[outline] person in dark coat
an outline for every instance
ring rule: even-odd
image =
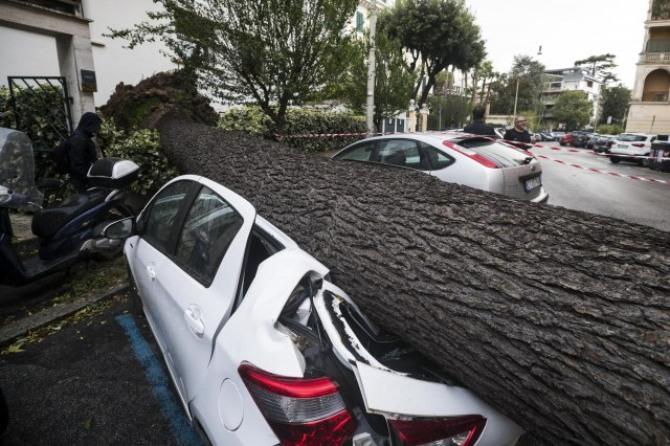
[[[82,116],[76,129],[68,139],[67,155],[68,155],[69,173],[72,183],[79,192],[85,191],[88,186],[87,174],[90,167],[98,158],[96,147],[92,139],[95,134],[100,130],[101,123],[101,119],[97,114],[90,112],[86,112]]]
[[[532,140],[531,136],[527,129],[527,120],[523,117],[520,116],[515,118],[514,124],[514,128],[507,131],[504,136],[505,140],[521,142],[531,144]]]
[[[496,137],[496,134],[493,126],[486,124],[484,119],[485,117],[486,111],[484,107],[480,105],[474,107],[472,114],[472,122],[466,127],[463,132],[478,135]]]

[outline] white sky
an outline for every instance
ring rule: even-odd
[[[497,71],[506,72],[510,70],[515,54],[527,54],[537,58],[549,69],[572,67],[574,61],[598,54],[610,53],[615,54],[618,65],[616,72],[622,82],[629,87],[633,87],[636,66],[644,41],[644,22],[647,16],[649,0],[465,0],[477,18],[487,45],[487,52]],[[543,48],[543,56],[536,57],[540,44]]]

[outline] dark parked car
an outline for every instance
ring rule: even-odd
[[[600,135],[596,140],[593,147],[593,150],[598,153],[607,153],[614,143],[616,137],[611,135]]]
[[[592,135],[591,133],[580,131],[575,131],[570,133],[565,134],[559,141],[561,146],[586,147],[587,144]]]

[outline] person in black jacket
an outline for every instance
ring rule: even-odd
[[[87,189],[88,183],[87,174],[90,167],[98,158],[96,147],[92,139],[95,134],[99,131],[101,124],[101,119],[97,114],[90,112],[86,112],[82,116],[76,129],[67,141],[68,172],[70,175],[72,183],[79,192],[83,192]]]
[[[486,124],[484,119],[486,111],[484,107],[480,105],[474,107],[472,114],[472,121],[464,130],[465,133],[471,133],[469,134],[488,136],[497,137],[493,126]]]
[[[505,140],[521,142],[531,144],[532,140],[531,136],[527,129],[527,120],[523,117],[520,116],[515,118],[514,124],[514,128],[507,131],[504,136]]]

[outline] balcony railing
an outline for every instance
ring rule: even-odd
[[[667,91],[645,91],[643,95],[642,101],[647,102],[668,102],[669,98],[670,92],[666,90]]]
[[[666,53],[656,52],[652,52],[644,53],[641,58],[641,63],[656,64],[670,64],[670,51]]]

